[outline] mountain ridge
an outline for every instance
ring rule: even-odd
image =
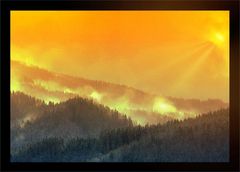
[[[18,147],[27,143],[30,141],[37,141],[44,138],[53,137],[53,136],[66,138],[85,137],[94,137],[100,134],[104,130],[114,128],[118,128],[125,127],[133,125],[132,120],[125,115],[90,100],[78,97],[70,99],[64,102],[57,104],[49,103],[51,104],[46,104],[40,100],[35,99],[30,96],[24,94],[19,92],[11,93],[11,147],[13,151]]]
[[[186,99],[170,97],[164,97],[157,95],[149,94],[140,90],[127,86],[100,81],[88,80],[88,79],[70,76],[63,74],[55,73],[38,67],[28,66],[17,61],[11,61],[11,74],[17,79],[12,81],[11,87],[12,91],[15,88],[20,91],[25,92],[35,97],[48,102],[58,102],[65,101],[71,98],[78,96],[92,99],[97,102],[127,115],[132,118],[135,122],[139,122],[142,125],[160,122],[157,116],[153,119],[146,116],[139,116],[137,111],[142,110],[148,113],[158,113],[158,116],[166,114],[175,118],[184,118],[193,117],[199,114],[222,108],[228,107],[228,103],[223,102],[222,100],[214,99],[205,100],[193,99]],[[174,112],[175,116],[172,116],[172,112]]]

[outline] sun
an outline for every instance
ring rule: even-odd
[[[219,32],[214,32],[211,36],[210,38],[211,42],[215,43],[214,44],[218,46],[222,46],[225,42],[225,35],[223,33]]]
[[[216,41],[221,42],[223,42],[225,40],[223,34],[219,33],[215,33],[215,35]]]

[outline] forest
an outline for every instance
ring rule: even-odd
[[[182,120],[170,120],[164,123],[160,123],[151,125],[147,124],[143,126],[138,125],[127,116],[100,104],[97,103],[90,99],[76,97],[60,103],[55,104],[51,102],[47,104],[45,102],[20,92],[13,92],[11,95],[11,161],[14,162],[225,162],[229,161],[229,109],[227,108],[200,114],[195,118],[190,118]]]

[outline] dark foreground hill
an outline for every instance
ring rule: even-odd
[[[78,138],[72,139],[66,142],[63,138],[55,137],[44,139],[36,143],[30,144],[11,154],[11,161],[32,162],[114,162],[225,162],[229,161],[229,109],[224,110],[220,110],[200,116],[194,119],[189,119],[182,121],[172,121],[162,125],[155,125],[142,127],[138,126],[133,127],[133,126],[104,131],[96,138]]]
[[[125,116],[102,105],[96,103],[91,100],[86,99],[78,97],[70,99],[67,101],[57,104],[45,104],[44,102],[24,94],[20,92],[16,92],[11,94],[11,148],[12,152],[17,148],[29,143],[37,142],[45,138],[58,137],[67,139],[76,138],[97,137],[102,131],[107,130],[118,128],[128,127],[133,125],[131,120]]]

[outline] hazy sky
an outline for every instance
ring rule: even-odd
[[[35,65],[56,72],[97,80],[101,80],[131,86],[148,92],[157,94],[177,97],[206,99],[209,98],[218,98],[228,101],[229,95],[229,11],[47,11],[11,11],[11,59],[17,60],[30,65]]]

